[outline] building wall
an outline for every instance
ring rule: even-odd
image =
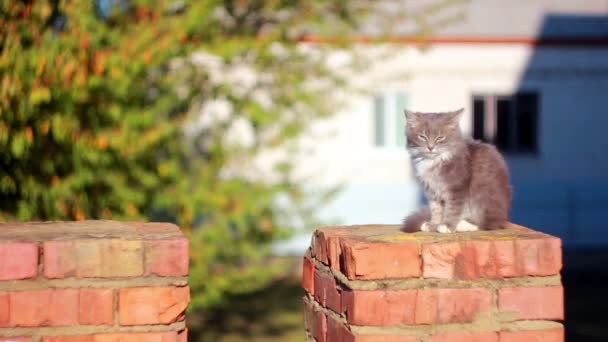
[[[514,220],[564,237],[567,244],[608,243],[608,234],[595,234],[604,218],[599,210],[580,216],[583,201],[608,202],[608,196],[598,195],[596,184],[608,184],[608,139],[604,138],[608,120],[608,112],[605,108],[605,95],[608,88],[608,48],[539,47],[521,44],[452,45],[444,44],[421,50],[400,45],[361,45],[359,52],[375,60],[374,64],[362,72],[351,73],[350,77],[352,85],[365,89],[368,93],[349,92],[341,94],[347,102],[332,119],[318,122],[301,144],[310,152],[300,160],[298,168],[301,174],[316,175],[317,184],[345,184],[344,190],[323,214],[347,224],[364,223],[396,223],[419,205],[420,193],[414,181],[407,154],[402,147],[380,148],[374,146],[373,94],[402,91],[408,95],[407,108],[420,111],[443,111],[466,107],[461,126],[466,135],[472,133],[472,94],[508,94],[523,90],[537,90],[540,96],[540,111],[538,133],[539,151],[537,155],[506,155],[515,185]]]

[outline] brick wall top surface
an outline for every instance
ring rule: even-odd
[[[104,220],[88,220],[86,221],[69,222],[57,221],[13,223],[0,223],[0,242],[14,242],[18,241],[27,242],[40,242],[52,240],[59,240],[80,239],[93,238],[91,239],[104,238],[112,239],[119,238],[131,238],[135,239],[150,238],[176,237],[183,236],[176,225],[168,223],[123,222]]]
[[[564,319],[563,289],[560,276],[562,261],[561,239],[514,224],[510,225],[504,230],[447,234],[435,233],[404,233],[399,225],[366,225],[321,227],[314,232],[311,247],[303,257],[304,312],[306,332],[310,341],[416,341],[421,342],[444,341],[564,341],[563,325],[558,322]]]
[[[344,274],[348,279],[356,280],[386,279],[415,277],[449,279],[501,278],[530,276],[545,276],[559,274],[562,266],[561,259],[561,242],[559,238],[511,223],[507,228],[502,230],[447,234],[416,232],[418,233],[403,233],[398,225],[367,225],[322,227],[316,230],[313,237],[312,253],[317,260]]]
[[[62,342],[77,341],[161,341],[182,342],[186,340],[185,311],[190,301],[190,292],[188,284],[189,242],[176,225],[166,223],[119,222],[113,221],[81,221],[67,222],[0,223],[0,341],[45,341]]]

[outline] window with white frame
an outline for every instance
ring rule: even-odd
[[[407,105],[407,97],[405,93],[401,92],[388,92],[379,94],[373,96],[373,106],[374,110],[373,117],[373,139],[374,146],[381,148],[393,148],[405,146],[405,134],[404,136],[405,122],[404,111]]]

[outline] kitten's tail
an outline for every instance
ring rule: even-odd
[[[420,231],[420,227],[425,221],[429,221],[431,216],[430,210],[428,207],[424,207],[410,215],[405,218],[403,222],[402,231],[409,233]]]

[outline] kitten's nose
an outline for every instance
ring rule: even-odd
[[[433,151],[434,147],[435,146],[429,145],[427,145],[427,149],[430,151]]]

